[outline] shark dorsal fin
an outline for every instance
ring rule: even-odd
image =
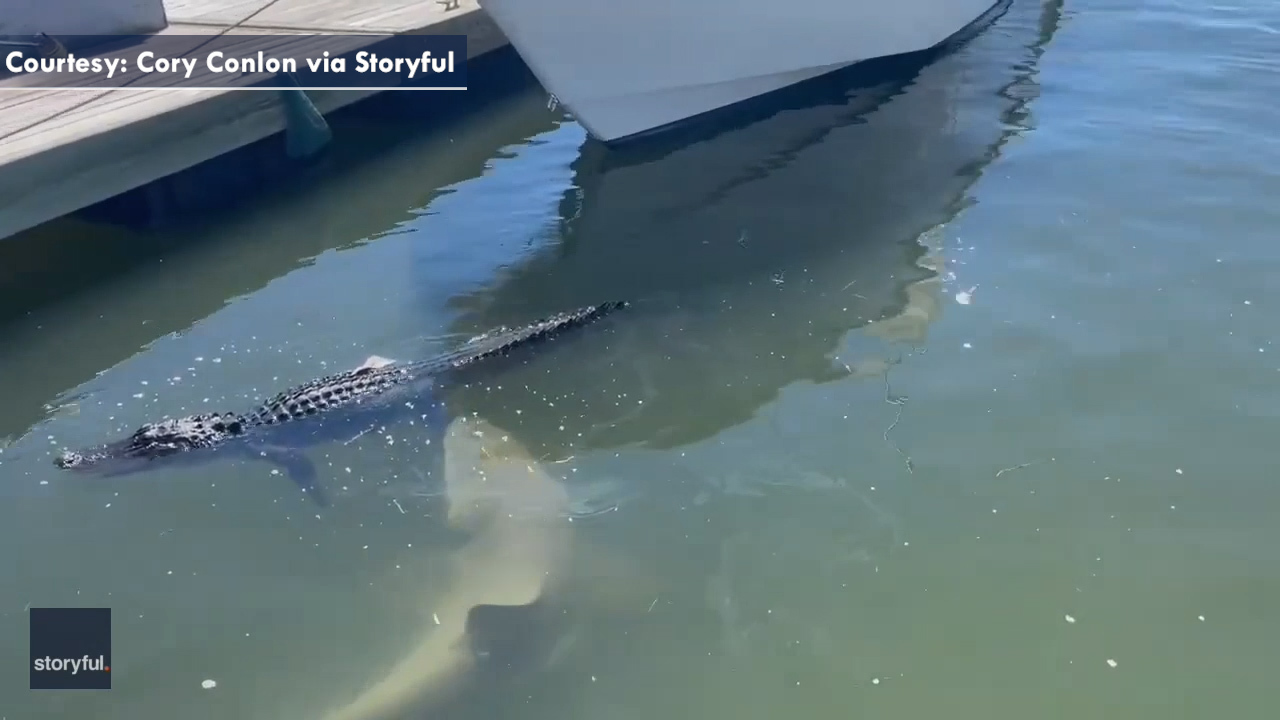
[[[354,369],[355,373],[365,370],[374,370],[383,368],[395,364],[395,360],[375,355],[371,355],[360,365]]]

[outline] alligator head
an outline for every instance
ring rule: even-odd
[[[244,418],[233,413],[196,415],[146,424],[124,439],[77,451],[66,451],[55,459],[55,465],[63,469],[90,472],[103,475],[122,475],[142,470],[152,461],[196,449],[212,448],[245,432],[246,422]]]

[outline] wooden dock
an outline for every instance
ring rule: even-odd
[[[170,176],[283,131],[285,122],[277,93],[218,90],[116,89],[33,90],[20,87],[20,78],[0,79],[0,239]],[[506,39],[473,0],[458,0],[456,6],[433,0],[278,0],[246,22],[241,21],[266,6],[269,0],[165,0],[169,26],[162,33],[192,35],[220,33],[280,35],[298,33],[369,34],[373,43],[377,34],[465,34],[468,38],[468,56],[472,58],[508,45]],[[318,110],[327,113],[372,95],[373,90],[309,92]]]

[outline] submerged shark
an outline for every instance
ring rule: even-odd
[[[448,426],[443,442],[448,526],[466,534],[470,540],[452,554],[447,589],[432,586],[429,618],[400,658],[377,671],[360,692],[323,713],[323,720],[395,720],[459,702],[484,665],[487,648],[477,643],[487,616],[507,608],[522,615],[524,625],[540,625],[553,614],[545,606],[544,593],[562,583],[570,561],[572,528],[568,490],[507,433],[481,419],[458,418]]]
[[[651,608],[661,583],[626,557],[616,557],[600,545],[575,542],[574,504],[564,474],[551,472],[551,464],[540,462],[505,430],[479,417],[461,417],[450,422],[442,442],[444,462],[443,484],[449,528],[468,538],[459,548],[450,550],[449,569],[442,582],[432,581],[422,592],[422,626],[404,632],[404,650],[321,711],[307,714],[313,720],[395,720],[471,716],[468,707],[516,679],[551,670],[562,664],[584,629],[585,617],[637,616]]]
[[[301,451],[307,447],[351,438],[394,421],[399,415],[418,415],[436,437],[442,438],[449,421],[439,392],[450,385],[468,385],[509,364],[528,362],[526,353],[573,331],[588,326],[627,306],[627,302],[609,302],[555,315],[518,328],[499,327],[469,340],[454,350],[426,360],[401,363],[374,355],[357,368],[315,380],[284,391],[247,413],[228,412],[200,414],[145,424],[123,439],[86,449],[65,451],[54,460],[59,469],[116,477],[161,467],[161,461],[203,462],[228,455],[265,459],[281,468],[320,505],[329,504],[316,482],[316,467]]]

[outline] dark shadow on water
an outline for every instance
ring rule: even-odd
[[[1027,106],[1036,98],[1037,61],[1061,21],[1061,0],[1026,3],[963,51],[911,76],[820,91],[809,105],[796,104],[701,139],[662,148],[610,153],[589,140],[575,166],[576,184],[562,199],[560,242],[483,291],[459,298],[458,330],[466,333],[604,299],[634,299],[636,308],[598,335],[584,334],[552,350],[551,356],[483,387],[465,389],[449,399],[456,411],[477,413],[508,431],[535,454],[561,457],[585,450],[641,446],[668,448],[704,439],[753,416],[791,384],[835,380],[867,353],[893,354],[883,341],[919,345],[942,307],[941,285],[947,254],[932,231],[973,202],[972,187],[1011,138],[1029,128]],[[576,642],[560,665],[475,679],[446,709],[422,717],[481,718],[519,714],[530,717],[576,716],[584,676],[617,674],[608,661],[634,651],[646,609],[627,619],[579,614]],[[688,562],[709,576],[718,561],[697,544],[688,548]],[[514,656],[541,659],[528,636],[512,632],[526,641]],[[680,463],[669,453],[652,470],[679,473]],[[722,622],[708,610],[707,623]]]
[[[464,103],[459,93],[411,92],[387,93],[330,116],[336,140],[324,158],[231,210],[198,213],[162,230],[133,230],[67,217],[0,241],[0,363],[24,381],[6,389],[8,410],[0,416],[0,438],[22,435],[43,416],[54,398],[131,356],[156,339],[185,329],[222,307],[228,300],[257,290],[327,251],[350,247],[399,229],[448,186],[478,176],[499,149],[552,129],[561,116],[546,109],[542,93],[514,52],[497,52],[483,58],[494,66],[476,77]],[[39,318],[58,308],[89,318],[75,346],[52,363],[19,347],[4,347],[38,329]],[[93,298],[114,294],[127,285],[129,301],[100,311]],[[172,263],[185,266],[183,272],[164,272]]]
[[[611,152],[588,140],[575,166],[576,186],[562,198],[560,242],[486,290],[457,299],[460,331],[473,331],[603,300],[630,299],[637,306],[605,332],[572,340],[541,361],[490,386],[460,389],[450,404],[508,429],[536,454],[559,458],[582,450],[638,445],[666,449],[708,438],[749,419],[793,383],[826,383],[846,377],[870,354],[883,361],[898,350],[883,347],[882,339],[919,345],[942,307],[940,274],[946,259],[933,231],[972,202],[968,191],[1014,132],[1006,124],[1033,95],[1009,96],[1010,84],[1034,83],[1034,62],[1060,15],[1051,1],[1039,21],[1012,12],[962,48],[906,75],[872,78],[861,72],[823,81],[804,104],[792,97],[756,118],[680,143]]]
[[[243,216],[254,216],[286,204],[305,201],[306,196],[349,175],[405,151],[430,136],[450,133],[481,115],[498,111],[515,97],[537,91],[535,80],[514,52],[506,48],[474,60],[472,88],[466,94],[435,92],[386,92],[328,115],[335,140],[325,153],[311,161],[295,162],[285,159],[283,134],[265,139],[248,152],[264,159],[248,162],[231,154],[201,164],[201,207],[193,209],[155,229],[96,221],[104,213],[90,207],[81,215],[59,219],[0,241],[0,326],[43,305],[90,291],[124,274],[201,243],[223,242],[227,228],[239,228]],[[419,207],[421,187],[395,176],[360,201],[375,203],[372,209],[340,216],[342,226],[332,227],[333,215],[313,216],[317,230],[308,233],[317,241],[295,249],[303,251],[261,268],[247,268],[247,274],[261,278],[221,292],[218,288],[198,289],[199,293],[217,296],[217,302],[253,289],[321,251],[377,235],[403,220],[410,208]],[[142,193],[132,191],[103,204],[141,205]],[[550,127],[553,115],[549,112],[527,127],[530,135]],[[494,148],[477,148],[477,174]],[[256,181],[244,175],[247,169],[265,175]]]

